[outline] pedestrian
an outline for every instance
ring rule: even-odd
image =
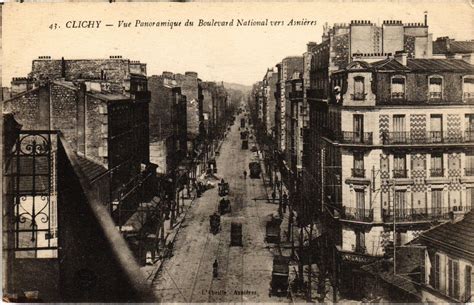
[[[216,258],[213,264],[213,277],[216,278],[217,278],[218,274],[218,263]]]
[[[275,191],[273,191],[271,195],[272,197],[272,204],[274,204],[275,203],[276,195]]]
[[[286,213],[286,209],[288,204],[288,198],[286,193],[284,193],[282,197],[283,200],[282,201],[283,213]]]
[[[246,179],[247,173],[244,169],[243,176],[244,174],[244,179]]]

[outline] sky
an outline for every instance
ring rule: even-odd
[[[433,37],[447,36],[460,40],[474,40],[474,9],[465,1],[449,2],[445,1],[339,2],[324,2],[268,3],[111,3],[34,3],[22,4],[8,3],[3,6],[2,38],[3,60],[2,78],[3,86],[8,86],[12,77],[26,76],[31,69],[31,62],[39,56],[49,56],[58,59],[108,58],[111,54],[147,63],[148,75],[161,74],[163,70],[178,73],[197,71],[200,78],[207,81],[223,81],[249,85],[262,79],[266,71],[287,56],[301,55],[305,52],[307,41],[321,42],[323,24],[347,23],[355,19],[370,20],[378,24],[387,19],[394,19],[406,22],[424,22],[424,11],[428,11],[428,25]],[[300,20],[304,19],[317,21],[316,25],[305,26],[213,27],[163,27],[135,27],[136,20],[149,21],[185,21],[189,19],[197,22],[199,19],[227,21],[241,18],[259,20],[280,20],[287,24],[291,19]],[[100,28],[66,28],[67,21],[89,21],[102,20]],[[120,20],[132,22],[132,27],[118,29],[117,25]],[[49,29],[50,24],[56,24],[61,28]],[[106,23],[115,25],[107,28]]]

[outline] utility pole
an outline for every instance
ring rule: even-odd
[[[390,184],[391,184],[390,190],[392,191],[393,197],[393,270],[394,276],[396,273],[396,211],[395,213],[396,209],[395,190],[395,184],[393,179]],[[390,200],[390,193],[389,195],[389,202]]]

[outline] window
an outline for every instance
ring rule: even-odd
[[[353,177],[365,177],[364,162],[364,154],[360,152],[355,152],[354,155],[353,174],[352,172]]]
[[[365,194],[364,190],[357,190],[355,191],[356,197],[356,206],[359,211],[365,209]]]
[[[443,155],[442,153],[438,153],[436,154],[431,154],[431,167],[430,174],[431,172],[431,177],[443,177],[444,173],[443,172]]]
[[[466,208],[468,209],[473,206],[472,205],[474,202],[474,187],[470,187],[466,188],[466,198],[467,196],[466,204]]]
[[[465,156],[465,175],[468,176],[474,176],[474,153],[466,153]]]
[[[394,194],[394,209],[397,219],[401,219],[405,217],[408,213],[408,211],[406,207],[406,191],[402,190],[396,190]]]
[[[432,114],[430,117],[430,138],[431,142],[436,143],[442,142],[443,138],[443,126],[442,115],[440,114]]]
[[[464,298],[460,301],[467,302],[465,303],[471,302],[472,298],[471,299],[472,294],[472,290],[471,288],[472,282],[472,278],[471,276],[472,272],[472,268],[470,265],[466,265],[465,267],[464,288]]]
[[[393,177],[396,178],[405,178],[407,177],[406,162],[406,156],[404,155],[394,155]]]
[[[394,143],[406,143],[407,141],[407,134],[405,131],[405,115],[394,115],[393,118],[393,134],[392,138]]]
[[[353,100],[364,100],[365,98],[365,90],[364,77],[358,76],[356,77],[354,77],[354,89]]]
[[[474,98],[474,76],[470,76],[468,77],[464,77],[463,80],[463,100],[465,101]]]
[[[440,289],[440,255],[436,254],[435,253],[434,264],[434,270],[433,283],[433,287],[438,290]]]
[[[429,78],[429,99],[441,99],[442,97],[442,90],[443,80],[441,77],[437,76],[434,76]]]
[[[404,99],[405,97],[405,78],[403,77],[393,77],[391,81],[391,98],[394,99]]]
[[[459,262],[451,259],[448,259],[448,295],[456,299],[459,299],[460,295],[459,278]]]
[[[363,143],[364,137],[364,116],[360,114],[354,114],[353,117],[353,138],[352,140],[356,143]]]
[[[432,214],[435,215],[441,215],[442,213],[443,197],[442,190],[432,190],[431,195],[432,193]]]
[[[365,241],[365,232],[361,230],[359,230],[355,232],[356,234],[356,247],[355,251],[359,253],[364,253],[366,252]]]
[[[474,141],[474,114],[466,114],[465,117],[465,140],[470,142]]]

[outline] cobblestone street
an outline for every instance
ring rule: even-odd
[[[288,302],[286,298],[269,297],[273,255],[278,253],[278,249],[272,244],[264,243],[266,218],[277,211],[277,206],[268,202],[262,179],[244,179],[243,170],[248,171],[248,163],[257,155],[249,150],[242,150],[238,125],[233,125],[224,142],[217,160],[218,176],[229,183],[232,212],[221,217],[221,232],[216,235],[209,233],[209,217],[217,208],[219,197],[216,188],[206,191],[195,203],[187,215],[175,241],[173,257],[164,263],[160,272],[155,279],[153,287],[163,302],[273,302],[277,301]],[[240,221],[243,226],[243,247],[230,247],[230,227],[232,221]],[[217,258],[219,276],[213,279],[212,264]]]

